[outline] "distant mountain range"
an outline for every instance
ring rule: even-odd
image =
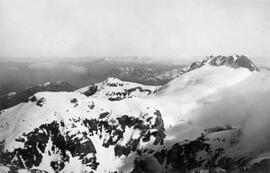
[[[79,60],[55,61],[30,61],[17,63],[15,62],[0,62],[0,95],[6,94],[10,92],[18,92],[24,88],[30,86],[34,86],[49,81],[54,82],[61,81],[65,81],[71,84],[76,88],[80,88],[87,85],[101,82],[105,80],[109,77],[114,77],[126,81],[134,82],[151,85],[163,85],[175,77],[186,64],[178,64],[150,61],[147,63],[140,59],[134,61],[122,59],[119,60],[103,58],[105,59],[98,59],[94,61]]]

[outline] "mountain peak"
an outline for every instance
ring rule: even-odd
[[[107,83],[120,83],[124,82],[122,81],[118,78],[111,77],[107,78],[104,82]]]
[[[212,55],[208,57],[201,61],[197,61],[192,63],[183,73],[188,72],[206,65],[215,66],[227,66],[233,68],[245,68],[249,70],[250,71],[258,71],[258,69],[247,56],[234,54],[233,55],[227,56],[217,55],[219,56],[214,56]]]
[[[229,66],[233,68],[238,68],[243,67],[241,68],[246,68],[251,71],[258,71],[258,69],[247,56],[234,54],[235,55],[227,56],[220,56],[222,55],[216,56],[211,56],[208,61],[208,64],[215,66],[226,65],[224,66]]]

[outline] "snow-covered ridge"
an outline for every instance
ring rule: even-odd
[[[98,97],[102,98],[103,97],[111,101],[115,101],[120,100],[127,98],[138,97],[144,97],[149,95],[155,93],[160,86],[153,86],[138,84],[139,83],[121,81],[120,79],[111,77],[102,82],[76,90],[79,92],[92,97]]]

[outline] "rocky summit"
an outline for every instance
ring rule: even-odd
[[[236,54],[229,56],[220,56],[222,55],[216,56],[210,56],[201,61],[197,61],[192,63],[184,72],[188,72],[201,67],[205,65],[218,66],[228,66],[234,68],[245,68],[251,71],[258,71],[258,69],[249,59],[249,58],[243,55],[239,55]]]

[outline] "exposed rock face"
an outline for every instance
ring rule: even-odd
[[[154,151],[150,149],[144,150],[138,157],[136,161],[136,168],[139,170],[145,170],[150,161],[156,160],[157,168],[158,169],[163,166],[164,171],[171,172],[175,171],[184,173],[186,172],[200,170],[208,170],[219,168],[222,170],[232,171],[238,168],[244,169],[244,166],[250,158],[244,157],[230,157],[227,148],[237,146],[237,140],[239,133],[235,128],[231,130],[225,130],[217,133],[222,133],[217,136],[216,137],[216,132],[203,134],[196,139],[192,140],[185,140],[178,143],[173,144],[172,147],[162,149],[158,151]]]
[[[30,132],[21,136],[23,137],[16,138],[15,141],[23,143],[23,148],[16,148],[11,152],[2,152],[2,164],[10,165],[18,169],[23,168],[29,168],[38,167],[41,163],[45,153],[52,157],[55,155],[60,155],[56,160],[50,162],[50,165],[55,172],[61,171],[65,166],[66,162],[69,162],[70,157],[79,157],[80,161],[92,169],[96,168],[98,164],[95,157],[96,150],[91,140],[84,133],[83,137],[79,138],[75,135],[69,135],[68,131],[64,136],[61,132],[65,125],[63,122],[58,122],[54,121],[49,124],[43,124],[37,128]]]
[[[56,82],[49,82],[42,84],[44,85],[39,85],[31,87],[26,88],[18,92],[14,92],[7,94],[4,95],[0,97],[0,110],[6,109],[16,105],[25,101],[29,97],[33,95],[38,92],[45,91],[51,91],[55,92],[62,91],[74,91],[75,89],[73,86],[68,83],[60,81]]]

